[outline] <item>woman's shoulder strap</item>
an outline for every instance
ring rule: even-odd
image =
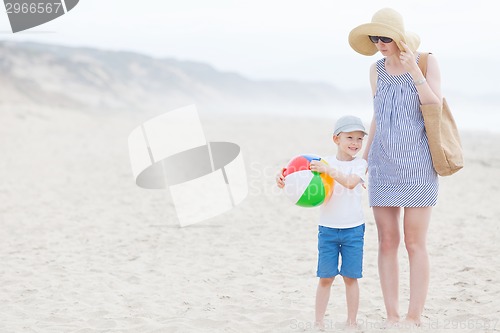
[[[426,77],[427,69],[427,62],[429,54],[432,54],[430,53],[420,53],[418,61],[418,65],[421,70],[424,77]]]

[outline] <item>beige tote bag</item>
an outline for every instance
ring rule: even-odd
[[[444,97],[442,105],[437,104],[421,105],[421,111],[423,115],[426,133],[428,139],[431,156],[434,168],[440,176],[448,176],[453,174],[462,169],[464,165],[463,154],[459,132],[445,98]],[[427,58],[429,53],[420,53],[419,66],[425,78],[427,67]]]

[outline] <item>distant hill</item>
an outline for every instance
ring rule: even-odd
[[[66,108],[106,110],[123,109],[128,110],[177,107],[189,103],[195,103],[210,109],[231,109],[235,111],[277,105],[294,109],[313,105],[323,107],[344,103],[356,99],[355,94],[347,95],[331,85],[317,82],[273,81],[258,81],[250,80],[236,73],[222,72],[205,63],[167,59],[159,59],[137,53],[110,51],[87,48],[75,48],[24,42],[22,43],[0,42],[0,106],[17,105],[39,105]]]

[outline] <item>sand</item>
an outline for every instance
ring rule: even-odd
[[[291,156],[301,153],[333,154],[336,150],[328,138],[334,119],[287,119],[263,116],[201,116],[208,139],[235,142],[241,146],[248,173],[249,196],[232,211],[195,225],[180,229],[168,191],[139,189],[134,183],[128,158],[127,137],[130,131],[152,115],[127,113],[85,113],[71,110],[27,109],[14,110],[3,107],[1,111],[0,158],[0,305],[0,332],[75,332],[82,333],[105,332],[296,332],[311,331],[314,310],[317,226],[318,209],[308,209],[292,206],[274,185],[274,175]],[[431,281],[421,331],[440,332],[485,332],[500,331],[500,227],[499,180],[500,176],[499,134],[463,132],[467,167],[452,177],[442,178],[439,203],[434,210],[428,242],[431,259]],[[376,227],[365,195],[363,199],[367,224],[364,264],[364,278],[360,280],[361,296],[358,332],[380,331],[385,314],[377,273],[377,244]],[[327,315],[327,331],[337,331],[346,317],[344,289],[340,278],[334,285]],[[408,265],[404,248],[401,244],[401,314],[406,312],[408,295]]]

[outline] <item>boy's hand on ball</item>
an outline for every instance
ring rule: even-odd
[[[287,168],[282,168],[281,172],[280,173],[276,175],[276,181],[277,185],[279,188],[283,188],[285,185],[284,180],[284,176],[283,174],[286,169]]]
[[[313,171],[321,173],[323,173],[327,172],[327,170],[328,166],[321,162],[316,160],[314,160],[310,162],[310,170]]]

